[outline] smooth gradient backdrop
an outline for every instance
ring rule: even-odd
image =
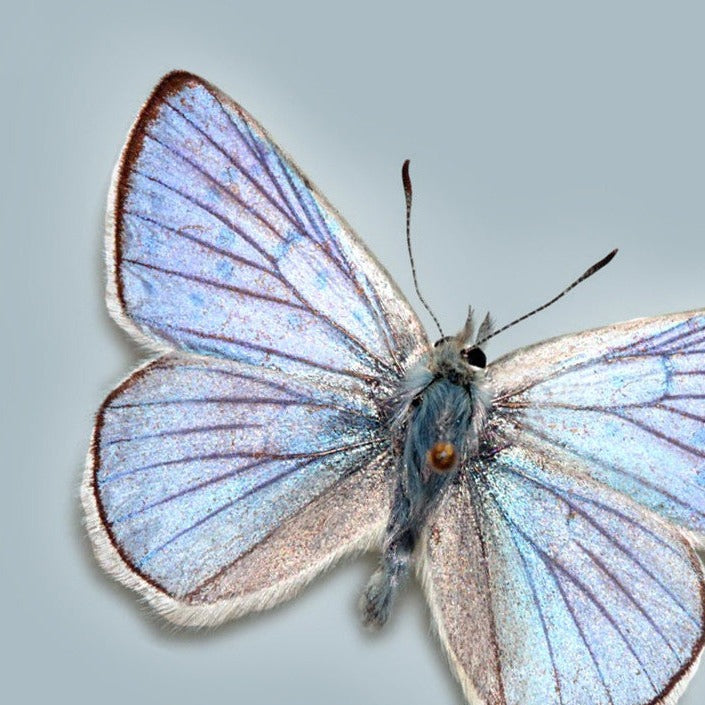
[[[705,11],[699,2],[446,2],[219,2],[212,1],[30,2],[6,4],[0,28],[2,370],[1,596],[3,609],[0,664],[3,700],[10,703],[314,705],[460,705],[464,701],[435,642],[419,589],[408,590],[383,633],[370,636],[360,626],[355,603],[375,563],[371,558],[340,566],[285,606],[209,632],[177,631],[147,613],[132,595],[103,576],[93,561],[79,511],[79,483],[94,412],[107,392],[140,360],[140,351],[110,320],[103,304],[102,221],[110,171],[141,103],[162,74],[173,68],[189,69],[217,84],[254,114],[340,209],[414,301],[403,235],[402,160],[410,156],[415,194],[413,228],[419,277],[426,296],[449,331],[461,327],[468,304],[491,310],[500,324],[543,302],[616,245],[621,251],[611,266],[548,311],[491,342],[489,357],[546,337],[621,320],[705,306],[705,94],[703,84]],[[705,700],[705,669],[700,670],[683,698],[683,705],[695,705]]]

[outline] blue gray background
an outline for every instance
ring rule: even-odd
[[[177,66],[202,74],[246,106],[290,152],[359,231],[411,298],[411,277],[403,242],[403,198],[398,169],[410,156],[416,197],[413,224],[419,274],[424,292],[447,329],[460,328],[468,303],[504,322],[546,299],[616,245],[622,249],[612,265],[557,306],[492,342],[490,356],[556,334],[635,317],[705,306],[705,120],[703,10],[698,2],[408,2],[181,2],[29,2],[5,5],[0,33],[2,180],[2,446],[2,689],[7,703],[240,703],[250,705],[462,704],[463,700],[431,633],[421,593],[409,589],[385,632],[370,636],[360,627],[355,602],[374,564],[370,558],[341,566],[284,607],[210,632],[178,632],[149,615],[129,593],[103,577],[93,562],[81,524],[77,491],[94,411],[110,388],[134,366],[141,353],[109,320],[103,304],[102,219],[110,171],[139,105],[161,74]],[[692,705],[705,699],[705,671],[701,669],[682,701]]]

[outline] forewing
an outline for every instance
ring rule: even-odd
[[[498,452],[491,460],[468,471],[447,495],[429,524],[425,539],[424,582],[442,642],[470,702],[491,705],[652,705],[675,702],[704,647],[705,591],[700,561],[678,530],[629,499],[569,467],[559,467],[543,454],[515,447]]]
[[[705,310],[647,319],[641,319],[544,342],[509,355],[490,366],[488,373],[494,396],[494,425],[500,429],[496,443],[515,442],[535,445],[578,464],[584,472],[631,497],[689,531],[692,538],[702,542],[705,537]]]
[[[108,211],[109,305],[120,323],[134,333],[167,346],[296,372],[330,374],[341,384],[348,378],[373,377],[385,381],[400,374],[406,361],[424,348],[427,339],[414,313],[388,275],[341,218],[261,128],[239,105],[198,77],[180,71],[165,76],[140,112],[117,167]]]
[[[343,391],[279,372],[206,357],[167,355],[142,367],[109,395],[98,414],[82,492],[94,549],[104,568],[130,587],[139,590],[154,607],[179,624],[213,624],[252,609],[261,609],[283,599],[345,552],[366,548],[379,542],[389,511],[388,444],[378,437],[379,421],[376,405],[364,391]]]

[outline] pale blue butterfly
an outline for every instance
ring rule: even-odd
[[[177,625],[210,625],[291,598],[306,582],[346,553],[381,548],[382,561],[363,597],[363,617],[373,626],[385,622],[394,596],[413,568],[421,578],[442,644],[470,702],[491,705],[636,705],[674,702],[694,668],[705,638],[705,581],[692,545],[705,539],[705,310],[633,321],[540,343],[487,365],[480,345],[493,334],[487,318],[473,342],[470,319],[460,334],[430,345],[418,319],[391,279],[336,212],[245,111],[203,79],[175,72],[162,79],[140,114],[117,166],[108,209],[108,306],[120,325],[161,355],[133,373],[109,395],[98,413],[82,493],[93,547],[102,566]]]

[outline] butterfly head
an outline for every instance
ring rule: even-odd
[[[484,351],[476,345],[468,345],[460,336],[448,336],[438,340],[431,351],[428,360],[428,369],[435,379],[446,378],[451,382],[465,386],[472,383],[479,383],[484,377],[484,372],[487,362]]]
[[[489,314],[486,315],[472,343],[474,329],[472,309],[469,309],[465,324],[460,332],[454,336],[444,336],[435,342],[431,358],[432,366],[437,368],[438,373],[455,377],[459,376],[464,381],[472,381],[482,377],[487,364],[486,355],[478,343],[492,330],[493,324]]]
[[[487,359],[483,350],[477,345],[465,346],[453,336],[446,336],[434,342],[434,350],[445,347],[454,348],[457,354],[470,366],[480,369],[484,369],[487,364]]]

